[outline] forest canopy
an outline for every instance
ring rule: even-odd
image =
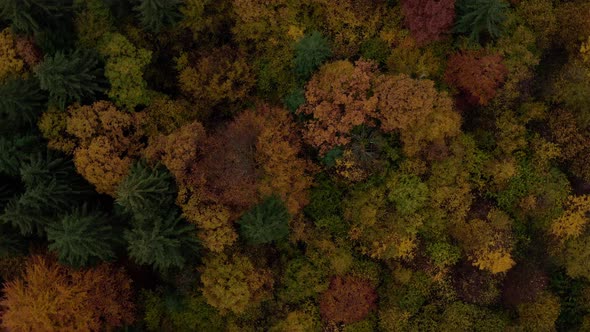
[[[361,332],[378,331],[590,331],[590,1],[581,0],[1,0],[0,5],[0,331],[184,331]]]

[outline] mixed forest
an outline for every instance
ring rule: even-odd
[[[590,331],[590,0],[0,0],[0,331],[240,331],[302,332],[443,331]]]

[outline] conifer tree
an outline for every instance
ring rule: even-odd
[[[279,197],[273,195],[243,215],[240,221],[240,230],[242,235],[249,244],[265,244],[284,239],[289,235],[289,221],[291,217],[285,205]]]
[[[81,50],[77,50],[69,55],[62,52],[58,52],[52,56],[46,56],[45,60],[35,68],[35,75],[39,80],[41,89],[49,92],[50,100],[57,103],[63,110],[68,103],[75,101],[81,102],[84,99],[92,99],[103,90],[103,79],[102,72],[97,57],[89,51]]]
[[[501,25],[506,17],[506,11],[509,5],[503,0],[462,0],[458,3],[457,12],[458,18],[455,27],[455,32],[469,35],[469,39],[474,42],[479,42],[482,33],[487,33],[490,37],[494,39],[499,37],[501,33]]]
[[[69,12],[72,7],[72,0],[4,0],[0,2],[0,18],[9,21],[13,30],[18,33],[31,34],[40,32],[43,29],[55,24],[57,20],[65,16]]]
[[[176,213],[172,212],[165,217],[154,216],[154,217],[147,219],[136,218],[134,228],[125,233],[125,238],[128,242],[128,250],[129,256],[139,264],[146,264],[161,272],[165,272],[171,268],[182,268],[186,262],[185,256],[195,252],[196,251],[197,239],[194,233],[196,228],[178,217]]]
[[[80,208],[75,209],[58,220],[50,224],[47,228],[47,237],[50,242],[49,247],[51,251],[57,252],[60,262],[76,267],[84,266],[90,263],[95,259],[106,261],[114,258],[114,253],[112,247],[114,233],[111,226],[108,223],[108,217],[105,213],[94,211],[89,211],[88,207],[85,205]]]
[[[321,35],[318,31],[314,31],[305,36],[299,41],[295,47],[295,53],[294,64],[296,73],[302,81],[307,81],[313,73],[323,62],[329,58],[332,54],[328,40]]]
[[[127,177],[119,184],[116,194],[116,202],[126,210],[134,215],[144,215],[148,216],[161,213],[163,209],[160,207],[166,207],[174,204],[175,196],[175,190],[172,175],[165,169],[159,166],[151,167],[142,162],[137,162],[132,167]]]
[[[156,33],[166,26],[172,25],[181,19],[179,8],[181,1],[177,0],[141,0],[140,4],[134,9],[139,13],[141,24],[147,29]]]
[[[39,84],[35,79],[9,78],[0,87],[0,131],[8,129],[12,130],[25,124],[29,125],[35,122],[36,118],[39,114],[44,105],[45,99],[39,88]]]

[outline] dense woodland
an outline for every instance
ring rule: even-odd
[[[0,331],[313,331],[590,331],[590,1],[583,0],[1,0],[0,9]]]

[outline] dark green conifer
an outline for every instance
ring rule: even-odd
[[[489,37],[494,39],[499,37],[501,33],[501,25],[506,17],[506,12],[508,5],[504,0],[459,0],[457,7],[457,19],[455,27],[455,32],[469,35],[469,39],[474,42],[479,42],[482,33],[486,33]]]
[[[141,0],[139,5],[134,9],[139,13],[141,24],[148,30],[156,33],[163,29],[164,27],[172,25],[182,18],[179,9],[179,4],[182,2],[178,0]]]
[[[13,77],[6,80],[0,87],[0,126],[3,131],[10,129],[14,133],[15,128],[19,128],[25,125],[31,125],[36,123],[37,118],[43,109],[45,104],[46,98],[41,92],[37,80],[31,78],[27,79],[17,78]]]
[[[133,228],[125,233],[125,238],[128,243],[128,250],[129,256],[135,260],[138,264],[146,264],[161,272],[165,272],[171,268],[182,268],[186,261],[186,257],[196,253],[198,242],[195,234],[195,227],[178,217],[176,213],[173,211],[165,217],[155,216],[151,218],[136,219]]]
[[[56,26],[60,19],[66,16],[72,10],[72,0],[2,0],[0,3],[0,18],[10,22],[12,29],[16,32],[30,35],[39,32],[44,29]]]
[[[143,162],[138,162],[134,164],[126,178],[121,182],[117,189],[116,196],[116,202],[128,212],[136,216],[144,214],[148,216],[161,213],[174,203],[175,197],[175,191],[173,179],[170,173],[164,168],[159,166],[151,167]]]
[[[319,66],[332,55],[328,40],[323,37],[320,32],[314,31],[312,33],[305,36],[298,42],[295,48],[294,68],[297,75],[302,81],[307,81]]]
[[[35,68],[35,74],[39,80],[41,89],[49,91],[50,101],[54,102],[63,109],[69,103],[73,101],[81,102],[84,99],[93,99],[99,93],[104,90],[103,87],[104,78],[102,74],[102,69],[95,54],[89,51],[78,50],[67,55],[61,51],[52,56],[46,56],[45,60]]]
[[[289,235],[289,222],[291,217],[285,205],[279,197],[273,195],[265,200],[242,216],[240,220],[240,232],[248,244],[265,244],[284,239]]]
[[[108,223],[108,217],[105,213],[94,211],[89,211],[86,205],[76,209],[49,225],[46,230],[50,250],[57,253],[60,262],[73,266],[78,267],[84,266],[96,259],[107,261],[115,257],[112,246],[114,242],[112,228]]]

